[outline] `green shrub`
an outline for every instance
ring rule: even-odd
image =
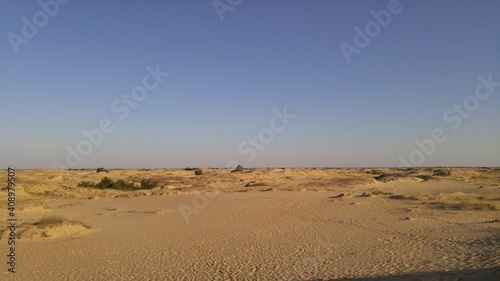
[[[140,189],[152,189],[158,185],[158,183],[149,179],[142,179],[140,185]]]
[[[196,171],[195,169],[195,175],[202,175],[203,173],[201,169],[197,169]]]
[[[106,169],[102,167],[100,167],[96,169],[96,170],[97,173],[102,172],[106,172],[106,173],[110,172]]]
[[[113,180],[107,177],[103,177],[100,182],[96,185],[97,188],[104,189],[108,188],[109,189],[114,188],[114,184]]]
[[[114,189],[127,190],[132,190],[137,189],[137,186],[131,182],[128,183],[121,179],[119,179],[114,182],[113,187]]]
[[[92,182],[87,181],[83,181],[78,184],[78,187],[89,187],[103,189],[110,189],[127,190],[152,189],[158,185],[158,183],[149,179],[142,179],[139,187],[132,182],[128,182],[124,180],[120,179],[114,181],[107,177],[103,177],[97,184]]]

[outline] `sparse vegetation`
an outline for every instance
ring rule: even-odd
[[[386,192],[378,190],[374,190],[376,191],[372,191],[371,194],[374,195],[388,195],[392,196],[394,194],[391,192]]]
[[[152,189],[158,185],[158,183],[149,179],[142,179],[140,185],[140,189],[145,189],[147,190]]]
[[[449,176],[451,175],[451,171],[447,169],[435,169],[432,171],[434,176]]]
[[[245,183],[245,187],[253,187],[266,186],[266,184],[264,183],[260,183],[250,182],[246,184]]]
[[[426,204],[432,205],[445,210],[500,210],[500,205],[496,201],[500,200],[500,195],[496,194],[486,194],[480,195],[472,193],[468,193],[456,192],[457,193],[431,195],[419,194],[404,195],[404,194],[390,196],[389,199],[411,200],[420,201]]]
[[[77,184],[79,185],[76,186],[81,187],[95,187],[95,183],[93,182],[87,181],[83,181]]]
[[[38,227],[39,228],[54,227],[63,224],[66,220],[61,217],[57,216],[48,216],[50,217],[45,217],[34,222],[33,225]]]
[[[101,189],[107,189],[130,190],[142,190],[146,189],[147,190],[152,189],[158,185],[158,183],[149,179],[145,179],[141,180],[140,186],[138,186],[132,182],[126,182],[125,180],[119,179],[115,181],[107,177],[103,177],[97,184],[92,182],[87,181],[83,181],[78,184],[78,187],[89,187]]]
[[[113,180],[107,177],[103,177],[99,183],[97,183],[96,188],[104,189],[107,188],[114,188],[115,186]]]
[[[202,175],[203,173],[204,172],[200,169],[196,169],[195,171],[195,175]]]
[[[359,196],[362,197],[372,197],[374,196],[370,193],[364,192]]]
[[[463,201],[455,202],[435,202],[431,203],[441,208],[447,210],[499,210],[499,209],[496,205],[486,202],[476,202],[469,200],[461,200]]]
[[[419,194],[405,195],[401,194],[399,195],[392,195],[388,197],[391,199],[397,199],[414,200],[421,200],[426,196]]]
[[[49,217],[44,217],[34,222],[28,223],[22,223],[19,227],[19,231],[17,234],[17,238],[23,238],[28,237],[28,238],[39,235],[39,237],[46,238],[50,238],[51,236],[48,231],[49,229],[54,228],[61,227],[65,225],[77,225],[89,229],[91,227],[81,222],[76,221],[68,219],[58,216],[47,216]],[[42,231],[38,235],[36,231]]]
[[[96,169],[97,174],[98,173],[103,172],[109,173],[110,172],[106,169],[102,167],[100,167]]]

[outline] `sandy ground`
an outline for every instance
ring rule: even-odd
[[[195,176],[193,171],[161,169],[155,170],[115,170],[99,173],[94,170],[65,171],[61,170],[17,170],[16,205],[16,274],[8,272],[7,258],[8,250],[7,211],[0,213],[2,228],[0,252],[4,257],[1,280],[500,280],[500,169],[487,168],[481,169],[288,169],[255,169],[235,172],[225,169],[203,169],[203,175]],[[155,189],[134,191],[104,190],[76,186],[82,181],[98,182],[103,177],[138,182],[142,179],[152,179],[160,183]],[[1,205],[7,207],[6,190],[2,190]],[[6,180],[6,172],[1,171],[0,178]]]

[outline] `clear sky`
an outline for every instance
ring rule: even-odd
[[[402,163],[413,166],[500,166],[500,1],[309,1],[220,0],[214,1],[39,1],[1,1],[0,8],[0,167],[11,165],[20,168],[48,168],[52,167],[89,168],[222,167],[237,163],[247,167],[325,167],[398,166]],[[94,133],[90,138],[82,134],[83,129]],[[156,80],[148,73],[157,71]]]

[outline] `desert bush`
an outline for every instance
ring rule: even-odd
[[[126,182],[120,178],[113,183],[111,188],[123,190],[132,190],[137,189],[137,186],[131,182]]]
[[[97,183],[96,187],[101,189],[112,188],[113,188],[113,184],[114,184],[113,180],[107,177],[103,177],[99,183]]]
[[[89,187],[101,189],[108,189],[129,190],[152,189],[158,185],[158,183],[149,179],[145,179],[141,180],[140,186],[138,186],[132,182],[128,182],[124,180],[120,179],[114,181],[108,177],[104,177],[97,183],[87,181],[83,181],[78,184],[78,187]]]
[[[201,169],[197,169],[196,171],[195,169],[195,175],[202,175],[203,173]]]
[[[96,170],[97,173],[102,172],[106,172],[106,173],[110,172],[106,169],[102,167],[100,167],[96,169]]]
[[[152,189],[158,185],[158,183],[149,179],[142,179],[140,185],[140,189]]]

